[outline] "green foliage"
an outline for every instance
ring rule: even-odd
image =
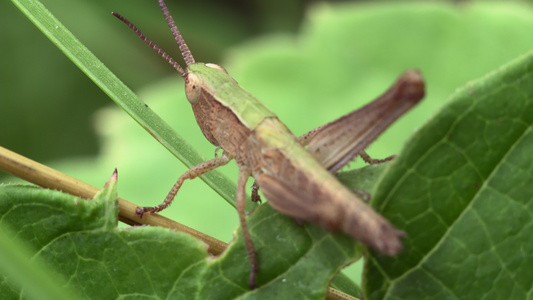
[[[203,243],[186,234],[156,227],[138,227],[130,229],[117,229],[116,180],[112,180],[105,189],[92,200],[85,200],[56,191],[13,185],[0,186],[0,225],[15,228],[18,238],[25,240],[31,246],[33,259],[47,262],[49,269],[61,274],[68,280],[70,288],[75,289],[80,296],[87,299],[113,299],[121,297],[134,297],[160,299],[196,298],[201,299],[267,299],[277,294],[285,297],[311,299],[324,298],[327,284],[344,264],[354,259],[359,253],[351,239],[343,235],[331,235],[314,226],[301,226],[289,218],[277,213],[267,205],[260,206],[249,219],[249,225],[261,263],[258,282],[262,287],[250,292],[248,286],[249,264],[240,232],[234,242],[221,256],[215,259],[209,256]],[[21,292],[7,277],[0,280],[0,294],[3,299],[16,299]],[[36,283],[25,281],[21,285],[30,288]],[[0,266],[4,264],[6,257],[0,257]]]
[[[533,162],[530,155],[533,145],[533,51],[528,54],[468,85],[453,95],[450,104],[445,107],[408,142],[391,170],[380,183],[373,203],[390,220],[408,233],[409,238],[405,240],[406,251],[396,258],[373,257],[368,263],[366,271],[366,286],[369,299],[419,299],[431,295],[431,299],[447,299],[455,296],[465,299],[499,298],[514,299],[527,299],[533,279],[530,270],[533,265],[533,242],[530,235],[533,224]]]
[[[299,36],[279,35],[250,42],[233,50],[224,66],[241,84],[269,106],[298,135],[361,105],[384,90],[402,70],[413,67],[420,68],[428,83],[428,96],[421,105],[387,132],[369,151],[372,156],[383,157],[396,153],[412,131],[431,119],[410,141],[393,164],[366,169],[367,173],[358,177],[343,175],[348,185],[373,191],[373,204],[407,235],[404,252],[398,258],[386,258],[370,253],[364,276],[367,299],[451,298],[525,298],[532,279],[527,271],[531,268],[531,243],[526,236],[531,226],[531,163],[528,157],[531,147],[532,85],[532,54],[523,57],[468,85],[453,95],[446,106],[444,99],[459,86],[496,68],[532,47],[533,12],[529,6],[517,4],[470,4],[460,7],[442,4],[401,4],[317,6],[311,10]],[[109,225],[112,220],[97,214],[92,217],[106,224],[84,235],[100,241],[98,250],[118,259],[117,269],[129,277],[134,268],[152,268],[150,283],[157,286],[147,292],[146,285],[136,285],[144,295],[169,295],[175,286],[189,287],[197,295],[211,295],[211,289],[224,290],[226,297],[267,297],[271,291],[290,293],[293,278],[298,278],[301,295],[314,300],[323,297],[326,284],[336,270],[358,256],[355,245],[341,236],[326,234],[314,226],[300,226],[262,205],[249,218],[260,257],[262,289],[251,293],[245,292],[248,264],[240,239],[218,260],[207,259],[204,248],[194,240],[165,230],[142,228],[122,232]],[[105,137],[103,150],[99,159],[59,166],[73,176],[97,183],[110,168],[118,166],[121,171],[121,196],[141,204],[152,205],[161,200],[173,182],[186,168],[175,166],[175,159],[130,122],[123,112],[107,110],[97,118],[100,135]],[[211,235],[222,235],[228,240],[237,220],[233,210],[199,182],[188,182],[179,195],[179,211],[165,213]],[[183,92],[181,78],[164,81],[143,90],[139,95],[189,143],[205,157],[212,157],[212,151],[196,126]],[[123,255],[145,252],[160,256],[161,261],[136,259],[127,263],[108,252],[117,250]],[[103,255],[96,257],[85,254],[106,269],[116,265]],[[137,278],[116,277],[124,290],[134,287]],[[82,237],[69,220],[62,235]],[[29,200],[32,205],[64,197],[56,194]],[[141,117],[141,122],[157,121],[151,132],[158,132],[160,117]],[[40,215],[46,221],[62,212],[42,211]],[[36,227],[39,222],[27,221],[12,228]],[[66,263],[86,262],[76,255]],[[177,253],[195,253],[181,261]],[[228,186],[222,188],[229,196],[235,192]],[[159,283],[177,276],[184,274],[177,285],[174,279]],[[128,107],[130,115],[143,115]],[[109,85],[116,87],[120,83],[114,78]],[[236,169],[229,169],[228,177],[232,178]],[[79,284],[95,284],[84,278]],[[141,112],[145,106],[138,102],[137,109]],[[178,260],[184,264],[170,269]],[[74,213],[70,219],[84,219]],[[195,266],[183,272],[187,263]],[[143,236],[141,244],[134,234]],[[429,117],[444,106],[434,118]],[[2,207],[0,215],[10,210]],[[22,238],[34,244],[33,238]],[[54,259],[43,259],[54,265]]]
[[[31,252],[26,247],[25,243],[18,239],[10,230],[6,228],[5,224],[0,224],[0,238],[3,242],[0,248],[0,294],[3,299],[17,298],[20,286],[24,288],[24,295],[28,298],[32,299],[55,300],[63,299],[66,300],[74,300],[72,293],[62,286],[64,283],[59,276],[43,266],[42,262],[35,259],[31,260]],[[7,276],[9,283],[5,281]]]

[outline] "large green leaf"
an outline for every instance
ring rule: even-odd
[[[359,253],[352,239],[343,235],[331,235],[314,226],[300,226],[293,220],[277,213],[267,205],[259,207],[249,219],[250,230],[261,262],[258,277],[259,288],[251,292],[247,284],[251,266],[239,231],[233,244],[218,258],[208,256],[206,245],[186,234],[156,227],[138,227],[130,229],[117,229],[116,180],[112,183],[92,200],[85,200],[56,191],[16,185],[7,185],[0,187],[0,225],[15,228],[18,237],[28,242],[34,254],[34,258],[47,262],[51,269],[63,275],[70,287],[75,289],[79,295],[89,299],[112,299],[126,297],[161,299],[171,298],[204,299],[267,299],[279,294],[284,298],[319,299],[325,296],[327,284],[343,265],[354,259]],[[4,279],[0,284],[0,294],[3,300],[17,298],[21,291]]]
[[[366,284],[368,299],[531,299],[530,288],[533,284],[533,241],[531,237],[533,226],[533,162],[531,155],[533,147],[533,52],[466,86],[451,97],[450,103],[415,135],[404,148],[394,166],[381,183],[374,203],[391,221],[408,234],[404,252],[396,258],[373,257],[367,264]]]

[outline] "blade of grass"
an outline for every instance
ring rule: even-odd
[[[119,106],[123,109],[138,123],[175,156],[187,166],[191,167],[206,160],[196,151],[165,122],[147,106],[126,86],[69,31],[37,0],[11,0],[15,5],[76,65]],[[230,204],[235,206],[235,194],[236,186],[234,182],[216,170],[200,177]]]

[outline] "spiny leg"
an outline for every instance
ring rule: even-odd
[[[364,150],[359,153],[359,154],[362,159],[367,163],[371,165],[376,164],[380,164],[385,162],[390,161],[396,158],[396,155],[392,155],[383,159],[375,159],[371,158]],[[369,203],[371,198],[371,196],[367,191],[360,189],[353,189],[352,192],[353,192],[359,196],[365,203]]]
[[[359,153],[359,154],[364,161],[369,164],[378,164],[393,160],[396,156],[397,155],[392,155],[383,159],[375,159],[371,158],[364,150]]]
[[[256,287],[255,279],[258,269],[258,264],[256,254],[251,236],[249,232],[246,220],[246,214],[245,210],[246,206],[246,189],[245,189],[247,181],[251,174],[251,170],[247,167],[241,166],[239,169],[239,174],[237,186],[237,191],[236,204],[240,222],[244,239],[246,250],[247,250],[251,265],[251,271],[249,279],[249,285],[252,290]]]
[[[162,203],[156,206],[152,207],[137,207],[136,214],[142,218],[143,214],[147,212],[151,213],[155,213],[163,210],[170,205],[173,200],[178,192],[183,183],[187,179],[193,179],[228,163],[233,157],[226,152],[224,152],[222,156],[204,162],[197,165],[186,172],[182,175],[174,185]]]

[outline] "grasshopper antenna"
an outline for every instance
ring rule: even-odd
[[[158,46],[154,43],[148,38],[134,25],[128,20],[116,12],[112,12],[112,15],[116,17],[123,22],[134,31],[136,35],[140,38],[150,47],[160,55],[164,59],[177,70],[180,75],[184,78],[186,77],[186,74],[182,67],[169,55]],[[188,49],[185,44],[185,49],[186,47],[188,52]],[[188,64],[186,60],[187,66]],[[181,50],[181,45],[180,48]],[[191,57],[192,59],[192,54]]]
[[[164,1],[165,0],[159,0],[159,4],[168,25],[169,26],[182,54],[184,60],[187,66],[196,63],[190,51],[178,29]]]

